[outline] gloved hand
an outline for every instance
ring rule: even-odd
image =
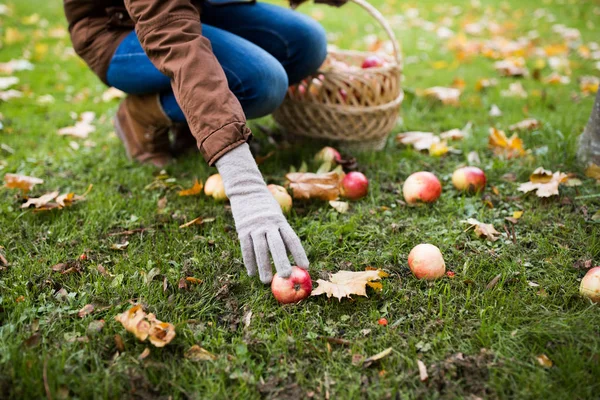
[[[268,189],[247,144],[245,143],[223,155],[215,164],[222,178],[226,193],[231,203],[231,208],[241,246],[244,263],[250,276],[256,275],[257,269],[262,283],[271,283],[273,274],[269,256],[270,252],[277,271],[282,277],[289,277],[292,270],[287,251],[291,253],[298,267],[308,269],[309,263],[306,254],[298,237],[288,223],[282,212],[280,207]]]

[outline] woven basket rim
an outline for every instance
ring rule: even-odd
[[[372,112],[383,111],[399,106],[403,102],[404,96],[404,92],[401,88],[398,97],[392,101],[381,105],[365,107],[357,106],[353,106],[345,104],[334,104],[314,103],[301,100],[287,99],[292,105],[296,104],[300,104],[303,106],[308,106],[308,105],[331,110],[344,114],[359,114]]]
[[[366,72],[375,72],[388,71],[398,68],[396,69],[402,70],[402,63],[397,60],[392,56],[388,54],[382,53],[377,53],[366,51],[353,50],[337,49],[329,49],[327,54],[340,55],[344,55],[360,57],[367,56],[375,54],[382,57],[386,59],[387,65],[379,67],[373,67],[354,71],[350,70],[346,71],[337,71],[333,70],[327,71],[322,71],[325,73],[329,73],[334,72],[341,73],[362,74]]]

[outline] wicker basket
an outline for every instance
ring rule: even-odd
[[[402,64],[400,47],[388,23],[376,9],[364,0],[350,0],[363,8],[381,24],[390,38],[394,51],[394,57],[378,55],[386,61],[385,66],[365,69],[348,70],[322,69],[299,84],[290,87],[283,103],[272,115],[285,133],[337,142],[340,147],[349,150],[381,150],[385,145],[387,137],[396,124],[400,108],[404,95],[401,85]],[[350,65],[361,65],[363,60],[372,53],[355,51],[336,51],[329,51],[327,64],[336,61],[342,61]]]

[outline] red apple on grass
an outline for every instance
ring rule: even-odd
[[[597,303],[600,302],[600,266],[590,269],[584,277],[581,282],[580,287],[580,294],[588,298]]]
[[[284,213],[289,213],[292,207],[293,202],[292,198],[284,187],[277,185],[271,184],[267,186],[267,187],[276,200],[279,204],[281,208]]]
[[[376,67],[382,67],[385,63],[383,59],[378,56],[374,55],[370,55],[364,60],[361,67],[365,69]]]
[[[341,161],[341,156],[339,152],[334,148],[332,147],[326,146],[318,152],[315,156],[315,161],[320,162],[337,162]]]
[[[420,171],[412,174],[405,180],[403,187],[403,193],[405,200],[408,204],[415,204],[419,202],[429,203],[435,201],[440,197],[442,189],[441,184],[437,177],[432,173],[424,171]]]
[[[348,172],[343,179],[341,185],[341,192],[343,196],[351,200],[356,200],[366,196],[368,192],[369,181],[365,175],[359,172]]]
[[[417,279],[422,279],[431,280],[439,278],[445,275],[445,262],[439,248],[431,244],[419,244],[412,249],[408,257],[408,263],[411,270]]]
[[[470,166],[464,167],[455,170],[452,176],[452,182],[456,189],[472,193],[476,193],[482,191],[486,185],[486,175],[480,168]]]
[[[282,278],[276,273],[273,278],[271,284],[271,289],[276,300],[283,304],[294,303],[298,302],[308,297],[312,291],[312,282],[309,273],[305,270],[298,267],[294,266],[292,270],[292,275],[288,278]]]

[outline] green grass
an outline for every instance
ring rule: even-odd
[[[13,27],[23,34],[22,42],[2,45],[0,62],[32,54],[36,70],[17,73],[25,97],[0,104],[4,129],[0,131],[0,142],[14,149],[14,154],[0,149],[0,174],[18,172],[45,179],[31,195],[57,189],[82,193],[90,183],[94,185],[87,201],[65,210],[40,214],[19,208],[22,200],[14,190],[0,189],[0,250],[11,264],[0,275],[0,397],[13,398],[165,398],[460,398],[596,398],[600,387],[600,309],[578,295],[579,280],[586,271],[572,267],[577,260],[600,259],[600,228],[590,218],[600,207],[600,197],[576,198],[598,193],[598,186],[588,178],[580,188],[561,187],[561,196],[542,200],[515,190],[537,166],[584,175],[575,162],[576,141],[589,116],[593,96],[581,97],[577,77],[598,74],[593,62],[571,53],[573,74],[569,85],[550,86],[529,78],[522,82],[531,95],[526,99],[503,98],[500,94],[514,79],[500,78],[498,86],[482,93],[474,90],[477,79],[496,77],[493,61],[479,56],[453,67],[454,56],[432,32],[395,21],[394,27],[408,58],[404,83],[407,94],[398,131],[441,131],[472,124],[473,136],[457,146],[463,154],[436,158],[394,145],[392,136],[385,152],[356,154],[361,168],[371,179],[370,196],[353,204],[350,213],[341,216],[325,204],[298,205],[288,220],[304,240],[314,280],[338,269],[362,270],[369,265],[390,271],[382,292],[340,302],[322,297],[289,306],[278,306],[267,287],[246,276],[228,209],[204,197],[180,198],[174,190],[145,190],[156,171],[128,162],[110,123],[117,104],[96,101],[105,89],[80,61],[68,54],[69,40],[47,38],[46,30],[65,24],[59,0],[8,1],[13,16],[0,16],[0,39]],[[536,29],[541,46],[563,42],[551,29],[554,22],[580,29],[585,44],[598,39],[598,5],[588,1],[486,1],[480,10],[461,0],[374,1],[389,18],[415,7],[424,19],[438,23],[457,5],[462,11],[451,21],[453,30],[485,13],[493,20],[514,25],[505,35],[514,39]],[[177,327],[177,337],[164,349],[153,348],[145,360],[137,360],[144,347],[113,318],[135,302]],[[378,27],[354,5],[337,10],[306,5],[302,12],[324,11],[323,25],[338,34],[335,44],[347,48],[364,48],[363,34]],[[504,128],[529,116],[541,120],[543,128],[521,135],[531,155],[509,162],[493,155],[486,145],[489,126]],[[491,184],[500,194],[485,193],[495,208],[488,208],[481,198],[459,195],[451,186],[450,175],[471,150],[478,151]],[[425,283],[412,278],[407,266],[408,251],[421,241],[439,245],[456,277]],[[410,173],[425,169],[438,174],[445,188],[441,199],[431,207],[409,208],[399,203],[402,182]],[[72,123],[71,112],[95,111],[100,119],[91,138],[97,146],[75,150],[55,131]],[[308,143],[278,152],[262,166],[267,181],[280,183],[289,166],[311,158],[320,144]],[[516,243],[504,236],[494,244],[477,239],[460,221],[473,216],[503,231],[504,219],[518,209],[526,212],[515,227]],[[459,107],[443,107],[413,95],[417,89],[450,85],[457,76],[467,82]],[[182,188],[212,173],[199,156],[189,155],[166,169]],[[184,358],[185,351],[196,343],[218,356],[217,361],[194,363]],[[149,230],[128,237],[129,247],[121,253],[110,246],[126,239],[109,234],[142,226]],[[370,356],[392,346],[392,354],[367,368],[352,363],[353,358]],[[51,272],[51,265],[75,261],[82,272],[64,275]],[[199,216],[217,218],[213,223],[179,230],[180,223]],[[185,275],[200,278],[204,283],[179,291],[176,283]],[[24,25],[22,18],[37,13],[49,22],[47,27]],[[261,154],[274,148],[253,122]],[[416,360],[426,363],[431,379],[420,383]],[[534,17],[534,10],[543,8],[558,18],[556,22]],[[103,318],[107,323],[99,333],[87,332],[89,323]],[[92,302],[98,311],[79,319],[77,311]],[[545,353],[555,365],[544,369],[535,357]],[[495,120],[487,115],[492,104],[498,105],[504,114]],[[56,103],[41,106],[35,99],[49,93]],[[126,350],[118,353],[113,336],[122,335]],[[152,268],[160,269],[160,276],[147,283],[146,275]],[[324,338],[343,338],[349,345],[329,344]],[[435,61],[448,61],[448,69],[432,69]],[[500,177],[513,172],[518,181],[509,183]],[[159,211],[156,201],[166,196],[167,207]],[[253,312],[249,327],[242,321],[248,310]],[[491,289],[485,287],[498,274],[501,280]],[[386,328],[376,323],[383,316],[390,322]],[[97,272],[101,264],[114,278]],[[77,261],[83,252],[89,259]]]

